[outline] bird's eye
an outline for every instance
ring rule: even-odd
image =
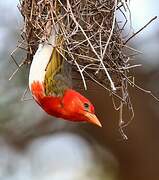
[[[90,106],[88,103],[84,103],[84,107],[86,111],[88,111]]]

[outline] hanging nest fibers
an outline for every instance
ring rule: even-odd
[[[125,14],[126,11],[129,12],[127,1],[119,0],[20,0],[19,9],[24,19],[24,25],[22,35],[23,40],[19,46],[24,47],[27,51],[27,58],[20,64],[31,63],[31,62],[40,42],[47,40],[49,35],[48,30],[48,26],[55,26],[57,23],[59,27],[59,33],[63,38],[63,49],[59,48],[59,52],[65,52],[63,58],[71,64],[73,71],[80,72],[85,90],[87,86],[86,80],[90,80],[95,82],[106,90],[112,95],[113,103],[116,98],[120,101],[119,109],[120,113],[119,125],[122,135],[126,138],[125,134],[123,133],[122,128],[126,126],[131,121],[124,123],[122,119],[123,106],[128,107],[128,108],[132,114],[130,121],[133,117],[133,107],[132,107],[128,91],[128,85],[134,86],[133,78],[131,74],[131,69],[139,65],[130,65],[129,62],[130,58],[124,52],[126,48],[130,50],[131,48],[126,45],[126,40],[122,38],[122,34],[125,24],[117,21],[116,15],[119,11],[125,18],[126,23],[127,21]]]

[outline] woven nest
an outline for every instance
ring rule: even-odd
[[[63,38],[63,50],[59,49],[60,52],[65,51],[64,57],[71,65],[73,70],[80,73],[85,88],[87,88],[86,79],[90,79],[110,92],[113,97],[117,97],[120,102],[119,108],[120,112],[120,119],[119,124],[121,132],[123,127],[128,124],[123,124],[122,116],[123,106],[128,107],[131,112],[133,118],[133,110],[129,96],[128,89],[128,85],[133,85],[130,79],[131,73],[131,67],[129,63],[129,57],[124,52],[125,44],[124,39],[121,38],[124,27],[121,27],[121,22],[117,22],[116,15],[117,11],[124,13],[124,9],[128,8],[126,1],[120,0],[21,0],[19,6],[20,11],[24,19],[24,26],[22,35],[24,39],[24,43],[27,50],[27,57],[25,62],[31,62],[40,42],[45,41],[48,37],[48,26],[54,26],[58,24],[60,28],[59,33]]]

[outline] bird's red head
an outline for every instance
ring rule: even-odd
[[[67,115],[69,119],[75,121],[84,121],[92,123],[97,125],[101,127],[102,126],[100,122],[96,116],[95,114],[94,107],[90,101],[79,93],[78,92],[71,89],[66,90],[66,91],[62,100],[63,106],[63,114],[67,114],[66,115],[65,119],[67,119]]]
[[[94,111],[94,107],[90,101],[79,93],[77,91],[70,89],[65,90],[64,95],[62,96],[45,96],[43,86],[44,85],[38,82],[34,82],[31,87],[31,89],[33,96],[40,106],[49,114],[53,116],[61,118],[72,121],[84,121],[92,123],[97,125],[101,127],[102,126],[100,122],[96,116]]]

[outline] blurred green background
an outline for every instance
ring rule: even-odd
[[[17,67],[10,57],[10,54],[18,44],[18,40],[20,36],[20,30],[22,27],[22,18],[17,8],[18,0],[6,0],[0,2],[0,85],[0,130],[1,134],[0,141],[0,179],[5,180],[32,180],[36,179],[41,180],[90,180],[158,180],[159,178],[159,143],[158,139],[159,135],[159,103],[155,101],[152,97],[134,88],[130,90],[130,93],[134,108],[135,114],[135,118],[129,126],[124,130],[128,137],[128,141],[123,141],[118,129],[118,113],[113,108],[111,98],[107,92],[97,87],[91,88],[86,94],[95,104],[97,114],[103,124],[103,128],[99,128],[90,124],[77,124],[53,119],[42,111],[35,102],[31,100],[25,101],[20,100],[27,86],[28,76],[28,68],[25,66],[15,75],[11,81],[7,81]],[[137,56],[133,57],[132,63],[143,64],[143,66],[137,68],[132,72],[135,76],[135,80],[140,86],[153,91],[155,95],[159,97],[159,87],[158,83],[159,77],[159,58],[159,20],[157,19],[139,34],[131,40],[130,45],[136,48],[143,53]],[[139,0],[131,0],[130,7],[132,15],[132,24],[135,32],[143,26],[153,17],[159,14],[159,2],[156,0]],[[24,57],[23,51],[19,50],[14,56],[19,63]]]

